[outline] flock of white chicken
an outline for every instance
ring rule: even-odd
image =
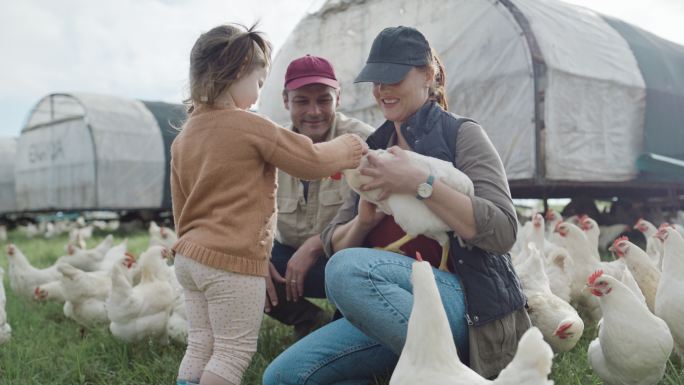
[[[588,349],[589,365],[606,384],[656,384],[663,377],[668,359],[673,348],[680,359],[684,358],[684,298],[681,294],[684,286],[684,230],[681,226],[664,223],[658,228],[641,218],[634,227],[643,233],[647,240],[647,250],[643,250],[623,236],[615,239],[609,249],[617,259],[609,262],[601,261],[598,252],[599,228],[594,220],[586,216],[570,218],[563,222],[557,213],[549,213],[550,226],[545,226],[543,217],[538,213],[526,231],[521,231],[520,241],[528,247],[515,256],[514,264],[529,300],[529,311],[533,324],[539,327],[547,341],[557,353],[573,349],[583,331],[583,322],[578,313],[590,322],[599,322],[598,337],[592,341]],[[557,282],[555,286],[549,284],[549,280]],[[562,303],[562,310],[557,306]]]
[[[169,249],[178,238],[174,231],[151,222],[149,230],[150,235],[149,248],[137,258],[128,252],[126,240],[117,245],[113,245],[113,236],[109,235],[93,249],[86,249],[80,246],[91,234],[92,230],[78,231],[70,233],[70,240],[65,248],[66,254],[60,257],[52,266],[43,269],[32,266],[22,251],[12,243],[7,246],[10,288],[20,297],[42,301],[55,301],[63,303],[64,315],[86,328],[105,324],[115,337],[126,342],[133,342],[151,338],[165,344],[171,339],[185,344],[187,337],[187,320],[182,289],[176,279],[173,265],[169,265],[171,253]],[[4,287],[0,284],[0,344],[11,337],[11,328],[6,320]]]
[[[606,384],[656,384],[661,380],[672,351],[684,362],[684,227],[664,223],[657,227],[642,218],[633,227],[643,233],[647,241],[645,251],[625,237],[615,239],[609,249],[617,259],[607,262],[600,259],[600,246],[626,229],[617,225],[602,232],[595,220],[586,216],[563,218],[551,210],[545,217],[538,213],[519,230],[517,243],[513,249],[513,264],[528,299],[528,311],[534,327],[522,336],[516,356],[494,382],[485,380],[460,362],[428,262],[415,262],[413,268],[414,308],[409,321],[407,341],[390,384],[512,384],[549,385],[553,353],[572,351],[584,332],[586,323],[598,322],[598,336],[590,343],[587,354],[590,366]],[[182,290],[171,267],[167,262],[176,235],[171,229],[158,227],[153,221],[150,226],[150,247],[137,259],[127,251],[126,240],[113,247],[111,234],[92,250],[82,247],[83,241],[90,236],[87,230],[71,231],[66,253],[52,266],[42,269],[34,268],[18,247],[11,244],[7,247],[10,287],[18,295],[28,298],[64,302],[64,315],[87,327],[106,323],[115,337],[127,342],[151,338],[167,343],[169,338],[185,343],[188,329]],[[10,338],[11,328],[6,319],[4,287],[0,284],[0,344]],[[429,233],[424,228],[409,233]],[[424,333],[425,325],[431,325],[429,333]]]
[[[598,322],[598,335],[589,345],[587,353],[590,367],[608,385],[626,384],[641,385],[657,384],[664,376],[667,362],[673,350],[684,362],[684,227],[662,223],[659,228],[641,218],[634,227],[644,233],[648,241],[645,251],[624,237],[616,238],[609,249],[617,259],[609,262],[601,261],[598,253],[599,227],[594,220],[586,216],[569,218],[564,221],[556,212],[548,212],[548,224],[540,213],[520,230],[513,262],[528,300],[529,312],[533,327],[522,336],[516,356],[494,381],[483,379],[459,361],[448,324],[429,264],[415,261],[413,268],[414,305],[409,322],[406,344],[391,380],[390,385],[427,384],[510,384],[551,385],[553,381],[548,380],[554,353],[566,352],[574,348],[584,331],[585,322]]]

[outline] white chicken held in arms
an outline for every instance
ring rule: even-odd
[[[518,384],[535,385],[553,385],[553,381],[547,379],[551,369],[553,353],[548,344],[543,341],[542,333],[535,327],[530,328],[519,341],[517,353],[507,367],[503,369],[497,379],[492,381],[483,378],[460,361],[448,321],[434,278],[431,265],[417,257],[418,261],[413,263],[412,279],[414,299],[412,311],[409,319],[406,342],[396,367],[390,380],[390,385],[483,385],[487,384],[508,385]]]
[[[591,342],[588,349],[588,356],[590,365],[600,378],[608,385],[644,385],[657,384],[664,375],[666,364],[673,347],[673,340],[667,324],[650,312],[645,303],[641,301],[623,284],[611,276],[603,274],[599,269],[588,278],[587,287],[598,299],[603,313],[603,319],[599,327],[598,337]]]
[[[346,180],[350,187],[368,201],[375,204],[380,210],[389,215],[393,215],[395,221],[407,235],[389,245],[384,249],[400,253],[399,248],[420,234],[436,240],[442,248],[442,256],[440,266],[440,270],[447,270],[446,262],[449,250],[449,239],[448,232],[453,230],[426,206],[424,202],[418,199],[413,194],[393,194],[384,200],[378,200],[382,191],[378,189],[366,191],[361,191],[360,187],[372,181],[372,177],[360,174],[360,169],[369,166],[368,154],[381,159],[396,156],[387,150],[371,150],[362,159],[359,168],[342,170]],[[468,176],[454,167],[452,163],[431,157],[422,155],[412,151],[405,151],[412,163],[450,187],[470,197],[474,197],[474,185]]]
[[[662,272],[655,299],[655,314],[662,318],[669,326],[674,340],[675,351],[682,361],[684,361],[684,298],[681,293],[684,293],[684,239],[673,227],[665,226],[658,231],[656,236],[663,244]]]
[[[133,288],[128,279],[123,266],[115,264],[112,271],[112,289],[107,301],[107,311],[110,321],[110,330],[114,336],[126,342],[138,341],[148,337],[158,338],[161,343],[168,343],[167,329],[167,323],[172,310],[175,296],[174,290],[168,280],[168,268],[166,264],[166,258],[169,254],[168,250],[161,246],[152,246],[140,256],[141,279],[139,284]]]

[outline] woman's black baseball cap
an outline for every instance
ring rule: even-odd
[[[366,64],[354,81],[355,83],[364,82],[370,82],[388,84],[398,83],[405,77],[412,67],[428,65],[430,46],[424,35],[415,28],[403,26],[385,28],[378,34],[373,43]]]

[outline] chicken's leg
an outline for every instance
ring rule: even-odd
[[[389,251],[400,254],[404,254],[403,253],[400,249],[402,246],[410,241],[416,237],[406,234],[405,236],[383,248],[381,248],[382,250]]]
[[[450,241],[448,238],[446,242],[442,247],[442,254],[440,263],[439,268],[439,270],[446,271],[448,271],[447,263],[449,254],[450,246]]]

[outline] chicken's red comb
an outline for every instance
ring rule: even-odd
[[[640,218],[636,221],[635,226],[636,226],[640,224],[644,219],[642,218]]]
[[[583,222],[585,221],[590,217],[586,214],[581,214],[578,218],[579,220]]]
[[[39,287],[37,285],[34,290],[34,294],[35,296],[39,296],[40,295],[40,291],[41,291]]]
[[[558,327],[554,333],[554,335],[558,335],[562,334],[568,329],[573,326],[573,324],[572,322],[568,322],[563,324],[562,324]]]
[[[587,217],[583,218],[585,219],[581,219],[580,223],[582,230],[586,230],[585,231],[590,229],[592,225],[589,219],[591,218]]]
[[[565,222],[558,222],[555,227],[554,230],[554,231],[559,232],[560,232],[559,230],[560,226]]]
[[[616,238],[613,243],[613,245],[614,249],[617,245],[619,243],[623,241],[629,241],[629,238],[626,236],[621,236],[617,238]]]
[[[597,279],[603,275],[603,270],[597,270],[589,276],[588,281],[587,281],[589,286],[593,286],[596,280]]]
[[[416,251],[416,260],[420,262],[424,261],[420,252]]]
[[[658,230],[660,230],[664,229],[668,227],[674,227],[674,226],[667,222],[662,223],[659,227]]]
[[[338,171],[330,176],[330,178],[337,181],[337,180],[341,180],[342,176],[342,173]]]
[[[136,261],[137,260],[135,256],[131,253],[129,252],[125,252],[124,255],[129,258],[133,260],[134,261]]]

